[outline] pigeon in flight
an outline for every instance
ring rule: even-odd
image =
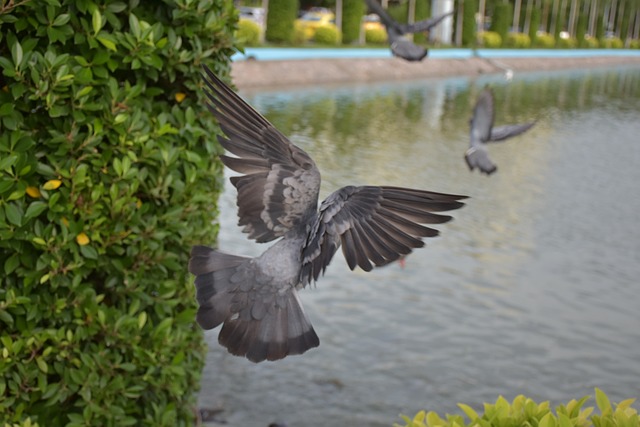
[[[404,59],[408,61],[421,61],[427,56],[428,50],[415,44],[402,36],[411,33],[426,32],[438,24],[447,17],[453,15],[453,11],[439,16],[424,20],[411,24],[401,24],[394,20],[385,10],[377,0],[365,0],[370,10],[379,16],[386,29],[389,42],[393,55]]]
[[[261,243],[279,239],[257,258],[251,258],[229,254],[204,246],[192,247],[189,271],[195,275],[196,296],[199,304],[196,320],[203,329],[211,329],[223,324],[217,340],[232,354],[245,357],[254,362],[282,359],[288,355],[300,354],[319,345],[319,340],[303,308],[297,291],[319,278],[340,246],[351,270],[358,266],[368,272],[375,266],[383,266],[424,245],[422,238],[438,236],[438,231],[420,224],[438,224],[447,222],[453,218],[438,212],[462,208],[464,196],[389,186],[346,186],[329,195],[318,208],[318,199],[321,179],[319,170],[307,153],[293,144],[269,122],[235,93],[204,66],[209,110],[213,113],[225,136],[219,136],[219,143],[234,156],[219,156],[226,166],[242,175],[230,178],[236,188],[239,223],[249,238]]]
[[[494,110],[494,99],[493,94],[490,88],[485,88],[479,97],[474,109],[473,117],[470,121],[470,147],[465,154],[465,159],[469,167],[472,172],[476,167],[482,172],[489,175],[496,171],[497,167],[489,158],[486,144],[490,142],[496,142],[505,140],[523,133],[532,127],[536,121],[523,124],[516,124],[493,127],[495,111]]]

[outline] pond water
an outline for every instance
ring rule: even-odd
[[[346,184],[387,184],[469,195],[467,206],[452,213],[456,220],[438,227],[442,235],[408,257],[404,270],[397,263],[368,273],[348,270],[340,251],[317,286],[301,290],[300,297],[321,341],[320,347],[280,361],[257,364],[230,355],[217,342],[218,329],[205,333],[209,348],[199,401],[200,407],[224,409],[218,417],[233,425],[264,427],[275,421],[290,426],[389,426],[422,409],[461,414],[456,403],[465,403],[481,411],[483,402],[493,402],[500,394],[509,399],[521,394],[556,405],[603,389],[613,401],[640,396],[640,116],[640,67],[540,73],[517,73],[510,83],[501,76],[338,86],[244,93],[245,98],[314,158],[324,176],[321,197]],[[487,83],[495,89],[497,124],[540,120],[527,134],[489,148],[499,171],[489,177],[468,171],[463,155],[468,146],[468,120],[477,96]],[[227,183],[221,201],[219,248],[232,253],[256,256],[267,247],[248,240],[236,225],[235,190]]]

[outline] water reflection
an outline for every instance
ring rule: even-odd
[[[302,291],[301,297],[321,340],[321,346],[300,357],[257,365],[229,355],[216,342],[217,330],[206,334],[211,344],[200,400],[202,407],[222,407],[230,425],[263,426],[280,419],[291,426],[362,425],[391,425],[400,413],[411,414],[423,408],[452,413],[460,401],[478,408],[502,394],[511,399],[520,392],[555,404],[593,392],[594,385],[602,388],[616,400],[640,395],[638,355],[640,351],[640,320],[637,278],[640,274],[640,228],[637,224],[640,151],[640,68],[519,74],[508,84],[499,76],[299,89],[289,91],[244,93],[251,103],[284,133],[313,156],[323,174],[323,196],[345,184],[393,184],[471,195],[467,208],[455,212],[456,221],[441,227],[443,235],[409,257],[406,270],[394,265],[370,273],[350,272],[339,254],[316,289]],[[468,145],[468,119],[478,93],[488,83],[495,88],[497,124],[541,119],[532,130],[512,141],[491,147],[491,156],[500,169],[491,177],[469,172],[462,156]],[[248,241],[235,225],[235,194],[229,187],[220,200],[220,248],[238,254],[255,255],[265,248]]]

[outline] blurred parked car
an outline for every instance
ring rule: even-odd
[[[333,12],[326,10],[313,9],[305,13],[294,22],[297,29],[301,29],[304,33],[305,40],[313,39],[316,29],[322,26],[331,26],[335,27],[335,15]]]
[[[380,17],[376,14],[368,14],[370,15],[365,15],[363,18],[363,26],[365,30],[382,30],[386,31],[385,27],[380,21]]]
[[[263,8],[255,7],[239,7],[240,17],[238,18],[251,21],[256,23],[262,28],[264,28],[265,22],[265,12]]]

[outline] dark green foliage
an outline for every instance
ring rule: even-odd
[[[359,40],[362,18],[366,10],[366,3],[362,0],[343,0],[342,31],[342,40],[343,44],[350,44],[358,41]]]
[[[415,22],[430,18],[431,13],[431,7],[430,0],[415,0]],[[427,38],[425,33],[415,33],[413,41],[418,44],[422,44],[426,42]]]
[[[558,10],[558,14],[556,24],[554,28],[554,33],[552,34],[557,41],[561,38],[559,36],[561,31],[566,30],[567,16],[568,15],[567,10],[560,7]]]
[[[463,46],[470,47],[474,47],[476,44],[476,27],[475,14],[478,9],[478,5],[477,0],[464,0],[463,7],[463,17],[462,42]]]
[[[531,12],[530,24],[529,31],[529,36],[532,46],[536,44],[537,32],[540,26],[541,20],[541,10],[538,8],[533,8]]]
[[[388,14],[396,21],[402,23],[408,23],[408,2],[405,2],[397,4],[393,4],[389,2],[389,6],[387,10]]]
[[[307,10],[313,7],[322,7],[331,9],[335,10],[336,2],[335,0],[299,0],[299,10]]]
[[[585,35],[587,30],[588,16],[586,13],[580,13],[576,25],[576,37],[577,43],[579,47],[586,47]]]
[[[494,7],[491,25],[490,30],[494,32],[498,33],[503,41],[507,40],[507,37],[512,20],[513,16],[512,5],[507,3],[497,3]]]
[[[297,0],[270,0],[267,15],[265,37],[267,41],[277,43],[289,43],[293,42],[294,34],[294,23],[297,15],[298,5]]]
[[[601,10],[598,15],[596,19],[595,38],[602,42],[604,38],[605,33],[604,14]]]
[[[215,126],[204,106],[200,75],[202,63],[222,74],[227,74],[237,14],[230,0],[173,1],[155,2],[92,0],[35,0],[15,3],[0,14],[0,420],[9,424],[52,426],[185,426],[194,424],[194,407],[205,350],[200,330],[194,322],[196,306],[193,289],[186,268],[192,243],[213,244],[216,230],[213,224],[221,168],[216,160]]]
[[[624,2],[626,13],[623,13],[622,18],[619,25],[620,25],[620,40],[626,40],[629,32],[629,22],[631,17],[635,15],[635,11],[637,6],[634,8],[635,3],[633,3],[629,0],[626,1],[622,0],[621,3],[620,8]]]

